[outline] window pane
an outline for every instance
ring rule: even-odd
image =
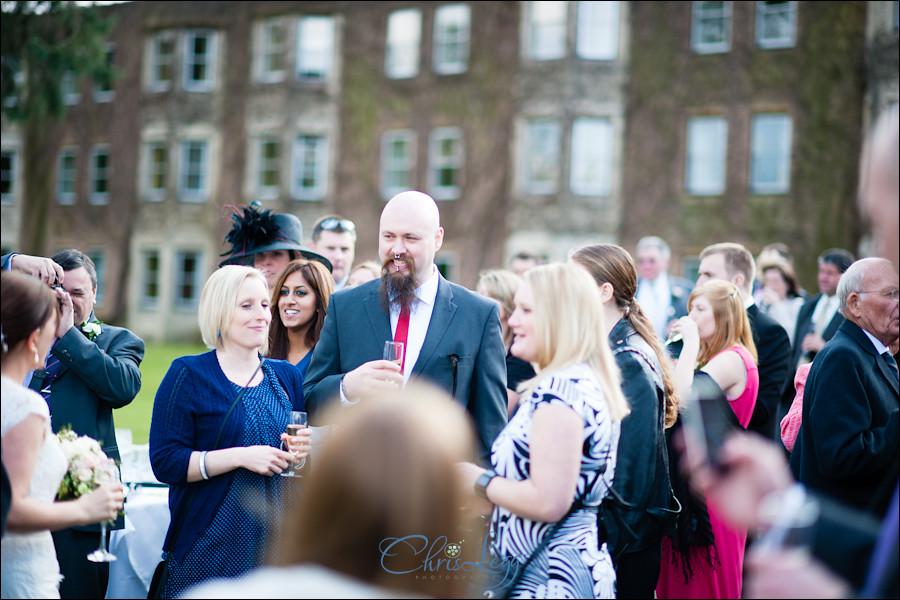
[[[284,45],[285,39],[284,26],[281,21],[276,19],[265,22],[261,29],[261,56],[262,64],[260,72],[264,81],[272,80],[272,76],[280,75],[283,71],[284,67]]]
[[[696,53],[706,53],[725,52],[730,49],[731,17],[731,2],[714,2],[708,1],[700,2],[694,1],[692,9],[692,47]]]
[[[778,48],[791,47],[795,46],[796,24],[796,2],[756,2],[756,26],[757,44],[763,48]]]
[[[608,118],[578,118],[573,121],[570,185],[572,192],[583,195],[608,195],[611,190],[612,166],[612,125]]]
[[[530,3],[530,57],[534,60],[550,60],[564,57],[566,53],[566,16],[569,2],[559,1],[535,1]]]
[[[727,124],[724,118],[716,116],[691,118],[688,123],[687,140],[686,189],[688,193],[696,195],[721,195],[725,189],[727,142]]]
[[[416,76],[419,70],[421,29],[421,12],[417,9],[405,9],[392,12],[388,18],[385,71],[387,76],[393,78],[407,78]]]
[[[198,140],[190,140],[181,143],[181,162],[180,169],[181,173],[180,196],[183,201],[200,202],[205,201],[207,193],[207,142]]]
[[[159,287],[160,265],[160,258],[158,250],[145,250],[143,253],[143,268],[141,290],[141,307],[145,309],[152,310],[157,309],[160,292]]]
[[[461,130],[454,128],[440,128],[432,131],[429,144],[429,183],[431,194],[435,199],[454,199],[459,197],[460,191],[460,175],[464,159],[464,155]]]
[[[149,145],[148,191],[154,199],[161,199],[159,194],[165,191],[166,184],[168,158],[166,145],[160,143],[153,143]]]
[[[334,18],[329,16],[311,16],[301,18],[299,22],[298,39],[297,78],[301,80],[324,80],[329,78],[331,72],[334,38]]]
[[[766,114],[753,116],[751,148],[751,190],[756,193],[776,194],[788,192],[790,187],[790,170],[792,123],[789,115],[779,114]]]
[[[296,138],[294,145],[292,163],[292,181],[291,192],[294,199],[309,200],[319,200],[325,198],[327,173],[327,142],[325,137],[321,135],[301,135]]]
[[[435,13],[434,51],[433,59],[435,72],[443,74],[451,74],[464,72],[467,68],[468,54],[470,13],[468,5],[460,4],[440,6]]]
[[[190,91],[208,91],[212,89],[214,81],[215,61],[215,33],[207,30],[194,30],[187,33],[185,40],[184,75],[184,88]]]
[[[95,148],[92,153],[91,176],[91,191],[89,199],[91,204],[100,205],[108,203],[109,186],[108,173],[109,152],[108,147],[104,146],[103,147]]]
[[[59,156],[57,175],[57,195],[58,203],[68,205],[74,203],[76,194],[75,186],[76,182],[76,154],[74,150],[61,150]]]
[[[184,309],[196,309],[200,295],[201,266],[200,253],[195,251],[181,251],[176,254],[176,274],[174,303],[177,308]]]
[[[613,60],[617,58],[618,44],[619,2],[607,1],[583,1],[578,3],[578,18],[577,51],[579,56],[586,59],[603,60]]]
[[[560,128],[558,122],[551,120],[534,120],[527,123],[526,138],[526,163],[525,168],[526,188],[529,193],[540,194],[549,194],[557,191],[559,172],[560,152]]]
[[[382,195],[385,200],[389,199],[399,192],[411,189],[412,185],[411,179],[415,152],[414,133],[409,130],[386,132],[382,138],[382,171],[381,175]]]

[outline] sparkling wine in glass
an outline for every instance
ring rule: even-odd
[[[292,437],[296,436],[300,431],[308,426],[308,417],[306,412],[300,411],[292,411],[286,429],[287,433]],[[301,477],[299,470],[306,464],[306,459],[304,456],[299,464],[295,465],[291,464],[280,475],[290,477]],[[287,442],[282,442],[282,446],[289,452],[295,456],[299,456],[300,450],[293,450]]]
[[[384,346],[383,359],[393,362],[402,367],[403,362],[404,348],[403,342],[386,341]]]
[[[95,476],[95,482],[99,485],[103,486],[108,485],[119,485],[121,481],[119,469],[114,460],[107,458],[101,462],[96,471]],[[112,562],[118,558],[107,550],[107,539],[106,535],[107,527],[107,521],[100,522],[101,530],[100,546],[96,549],[87,555],[87,559],[92,562]]]

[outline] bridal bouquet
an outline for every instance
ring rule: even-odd
[[[98,441],[87,436],[79,436],[69,428],[65,427],[58,432],[57,436],[68,463],[68,469],[60,485],[57,496],[58,500],[73,500],[93,490],[95,486],[96,470],[107,457],[102,450]]]

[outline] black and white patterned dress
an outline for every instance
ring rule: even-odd
[[[547,404],[565,406],[582,416],[584,423],[581,468],[574,500],[582,499],[585,506],[597,507],[607,494],[614,475],[620,425],[612,423],[606,400],[589,365],[579,364],[557,372],[542,380],[529,397],[523,397],[519,409],[492,445],[492,465],[497,474],[512,480],[524,480],[530,477],[530,439],[533,414],[540,405]],[[546,548],[530,564],[513,597],[540,598],[615,598],[615,571],[605,543],[598,548],[597,515],[595,511],[578,510],[569,517]],[[492,518],[493,550],[496,556],[505,558],[514,557],[524,563],[554,524],[525,519],[497,505]],[[597,478],[596,474],[605,462],[605,472]],[[593,482],[592,490],[584,491]]]

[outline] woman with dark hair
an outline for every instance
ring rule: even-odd
[[[584,246],[571,254],[569,261],[587,269],[599,287],[609,332],[609,343],[622,376],[622,390],[632,412],[622,420],[615,479],[612,487],[629,506],[613,506],[617,499],[608,497],[602,509],[619,511],[631,531],[611,520],[607,526],[617,577],[617,596],[631,598],[652,598],[660,568],[662,538],[674,525],[677,508],[670,482],[665,430],[676,421],[678,409],[678,396],[675,389],[672,363],[657,336],[652,324],[635,299],[637,287],[637,271],[631,255],[623,248],[614,244]]]
[[[114,519],[124,500],[122,485],[105,485],[72,501],[54,502],[68,465],[56,435],[51,432],[49,406],[39,394],[23,386],[24,379],[32,369],[41,368],[55,337],[61,310],[66,312],[70,321],[73,308],[71,298],[60,288],[52,292],[40,279],[18,273],[2,271],[2,318],[2,368],[2,456],[10,479],[12,494],[7,523],[8,530],[2,539],[0,588],[3,598],[59,598],[60,571],[51,531],[92,524]]]
[[[742,297],[737,287],[725,280],[711,280],[695,288],[688,300],[689,315],[678,320],[673,327],[673,332],[682,334],[683,346],[675,370],[676,385],[682,397],[691,393],[695,372],[704,372],[718,385],[741,427],[746,428],[755,407],[759,385],[756,350]],[[730,526],[722,520],[704,499],[708,513],[708,524],[703,524],[711,533],[711,542],[705,544],[683,545],[681,536],[672,543],[669,537],[664,540],[662,568],[657,590],[657,598],[740,598],[742,590],[742,572],[747,529]]]
[[[784,259],[773,257],[769,257],[758,263],[758,269],[762,282],[762,293],[760,303],[760,308],[779,323],[786,331],[792,344],[799,312],[804,303],[794,270],[790,263]]]
[[[334,280],[330,273],[320,262],[298,259],[288,263],[279,276],[273,288],[271,304],[272,320],[269,331],[269,357],[284,360],[296,365],[304,378],[312,357],[312,351],[319,338],[323,326],[329,299],[334,290]]]

